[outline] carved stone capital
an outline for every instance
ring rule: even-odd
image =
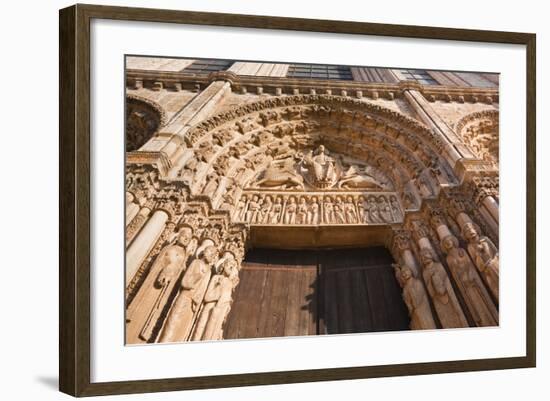
[[[392,246],[398,253],[402,253],[404,251],[411,249],[411,233],[406,230],[395,230],[394,233],[393,242]]]

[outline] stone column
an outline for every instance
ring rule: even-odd
[[[151,211],[151,205],[145,204],[139,211],[130,224],[127,225],[126,230],[126,246],[127,248],[139,231],[143,226],[147,219]]]
[[[473,177],[468,184],[468,188],[471,195],[474,199],[479,208],[480,213],[484,216],[486,222],[490,227],[498,236],[499,214],[499,205],[496,198],[498,195],[498,177]]]
[[[490,195],[488,195],[483,198],[482,203],[489,212],[492,217],[493,217],[497,224],[499,223],[499,206],[494,197]]]
[[[479,212],[484,217],[485,223],[489,226],[492,231],[498,235],[499,231],[499,216],[498,203],[496,203],[495,199],[484,190],[480,188],[475,195],[476,197],[476,203],[479,207]]]
[[[126,255],[126,284],[129,284],[137,271],[140,265],[151,250],[160,236],[169,216],[167,212],[163,210],[156,210],[127,250]]]
[[[126,192],[126,226],[128,226],[133,219],[137,214],[139,210],[139,206],[135,201],[135,196],[130,192]]]

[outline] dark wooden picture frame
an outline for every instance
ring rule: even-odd
[[[396,25],[353,22],[164,10],[84,5],[76,5],[59,11],[60,37],[60,111],[60,195],[59,207],[60,221],[59,366],[59,387],[62,392],[75,396],[85,396],[272,384],[368,378],[439,373],[534,367],[536,362],[536,288],[535,257],[536,243],[535,132],[536,110],[536,34]],[[415,38],[514,44],[526,45],[527,152],[526,281],[526,357],[516,357],[357,367],[272,372],[179,378],[92,383],[90,379],[91,345],[90,320],[90,198],[90,23],[93,18],[103,19],[287,30]]]

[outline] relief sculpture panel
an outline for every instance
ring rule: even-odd
[[[384,225],[402,222],[403,216],[402,208],[396,194],[391,192],[351,192],[345,191],[322,192],[314,191],[308,192],[266,191],[245,191],[241,196],[233,216],[234,221],[256,225]]]
[[[129,94],[126,103],[126,299],[125,330],[127,344],[165,343],[291,335],[475,327],[499,326],[499,118],[497,89],[442,84],[365,80],[328,79],[252,74],[249,63],[237,62],[248,72],[202,69],[203,59],[193,71],[144,71],[147,77],[133,76],[131,86],[142,98]],[[189,102],[178,99],[180,110],[167,109],[166,97],[176,98],[183,92],[193,97]],[[327,75],[337,66],[327,66]]]

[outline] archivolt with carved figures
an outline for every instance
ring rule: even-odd
[[[231,293],[238,283],[238,274],[250,237],[250,230],[259,227],[361,227],[365,230],[385,226],[390,234],[384,241],[395,261],[396,280],[402,286],[413,329],[498,324],[498,247],[498,231],[494,229],[490,207],[483,204],[482,194],[473,200],[471,194],[488,193],[498,202],[498,184],[480,176],[460,180],[454,172],[447,150],[449,144],[421,123],[395,111],[367,102],[329,95],[299,95],[272,98],[239,106],[205,120],[186,133],[177,159],[163,171],[143,163],[127,163],[127,209],[134,213],[127,218],[128,255],[140,237],[146,236],[149,248],[134,266],[127,284],[128,323],[127,341],[131,343],[223,338],[223,321],[231,309]],[[156,297],[162,301],[159,305],[140,292],[148,291],[147,287],[166,292]],[[148,312],[135,313],[140,299],[147,300]],[[171,272],[147,281],[147,276],[166,270]],[[470,127],[468,119],[460,127]]]

